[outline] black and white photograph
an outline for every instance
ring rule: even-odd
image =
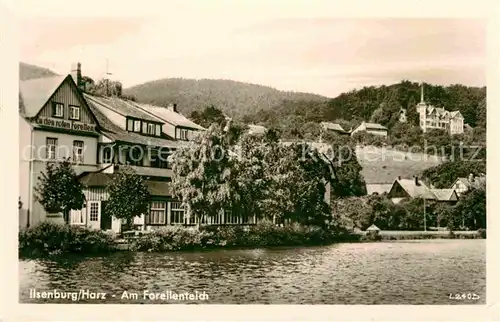
[[[474,17],[344,17],[333,14],[334,2],[307,8],[306,2],[292,2],[287,10],[283,2],[166,1],[157,16],[120,16],[100,13],[98,5],[57,1],[58,5],[74,6],[75,16],[27,15],[18,17],[19,68],[17,125],[19,134],[18,209],[17,221],[18,295],[19,304],[199,304],[392,305],[487,305],[486,278],[487,205],[487,19]]]

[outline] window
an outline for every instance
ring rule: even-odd
[[[157,136],[161,136],[161,125],[157,125],[159,124],[155,125],[155,135]]]
[[[127,119],[127,131],[133,131],[134,125],[134,120],[132,119]]]
[[[109,145],[107,146],[103,146],[101,150],[102,152],[102,163],[112,163],[113,157],[113,146]]]
[[[144,122],[142,122],[142,133],[144,134],[148,134],[148,123]]]
[[[46,141],[46,158],[49,159],[56,159],[56,151],[58,143],[58,139],[56,138],[47,138]]]
[[[181,140],[188,140],[188,130],[186,129],[177,129],[177,138]]]
[[[162,201],[152,201],[149,214],[148,221],[149,224],[165,224],[166,222],[166,202]]]
[[[126,151],[126,155],[127,161],[130,165],[139,166],[143,166],[144,152],[141,146],[134,146],[132,147]]]
[[[155,135],[155,124],[151,123],[148,123],[147,126],[147,134],[150,135]]]
[[[171,202],[171,224],[184,224],[184,218],[185,208],[183,207],[181,202]]]
[[[188,140],[188,130],[184,129],[182,129],[181,132],[181,139],[184,140]]]
[[[136,132],[140,132],[141,130],[141,121],[139,120],[134,120],[134,127],[133,131]]]
[[[77,140],[73,141],[73,161],[76,162],[83,162],[83,156],[84,146],[84,142],[82,141],[75,141]]]
[[[151,167],[168,169],[169,168],[169,164],[167,160],[170,154],[170,152],[165,148],[161,148],[158,150],[151,150],[151,159],[150,163]]]
[[[52,115],[53,117],[62,118],[64,115],[64,104],[60,103],[53,102],[52,105]]]
[[[81,107],[77,106],[70,105],[69,108],[70,115],[70,119],[75,120],[80,120],[80,108]]]
[[[98,221],[99,217],[99,203],[97,202],[91,202],[90,205],[90,215],[89,217],[90,221]]]

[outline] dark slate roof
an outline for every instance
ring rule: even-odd
[[[107,108],[117,113],[122,115],[163,124],[164,122],[160,119],[145,112],[138,108],[130,101],[115,97],[105,97],[92,95],[88,94],[84,94],[85,99],[88,101],[93,101],[101,106],[98,108]]]
[[[111,181],[114,175],[110,173],[94,172],[84,172],[80,177],[80,181],[84,186],[89,187],[106,187]],[[160,181],[146,180],[145,183],[148,189],[151,196],[172,196],[172,186],[170,182]]]
[[[81,184],[87,187],[104,187],[108,185],[111,180],[113,175],[109,173],[97,172],[85,172],[80,175],[80,180]]]
[[[167,122],[176,126],[180,126],[200,130],[204,130],[204,128],[197,124],[193,122],[180,113],[169,110],[168,108],[156,106],[148,104],[135,102],[129,102],[130,104],[135,106],[139,109],[141,109],[145,112],[152,116],[157,118],[160,122]]]
[[[145,136],[138,133],[129,132],[115,124],[104,115],[101,111],[97,101],[86,98],[90,95],[84,94],[89,107],[99,123],[101,132],[107,137],[115,141],[125,142],[150,146],[164,147],[175,148],[179,146],[179,143],[168,137],[157,137]]]
[[[37,115],[41,108],[42,108],[52,95],[66,78],[67,77],[72,77],[68,75],[66,76],[56,76],[33,79],[19,82],[20,104],[21,104],[20,109],[25,117],[33,117]]]

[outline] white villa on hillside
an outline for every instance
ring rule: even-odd
[[[448,111],[443,108],[438,108],[426,103],[424,100],[424,88],[422,82],[421,89],[421,100],[416,107],[420,119],[419,123],[421,128],[424,133],[429,129],[441,129],[447,131],[450,135],[457,134],[462,134],[464,131],[464,119],[459,111]]]

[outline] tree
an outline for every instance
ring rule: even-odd
[[[437,188],[449,188],[454,182],[458,177],[467,177],[471,174],[478,176],[483,175],[486,171],[486,161],[456,161],[454,162],[446,162],[437,166],[424,170],[422,174],[423,178],[427,181],[431,183]]]
[[[467,191],[460,199],[456,206],[456,216],[464,216],[464,220],[465,226],[475,229],[482,228],[486,228],[487,221],[486,220],[486,189],[485,185],[481,186],[481,187]]]
[[[172,181],[174,188],[174,192],[188,209],[189,215],[197,218],[199,224],[204,215],[213,218],[217,216],[221,211],[230,210],[239,199],[235,192],[236,176],[235,165],[237,159],[231,156],[231,150],[228,137],[219,125],[213,124],[188,145],[183,146],[174,153],[174,160]]]
[[[215,124],[222,126],[226,123],[226,118],[222,110],[218,109],[214,105],[210,105],[205,107],[201,112],[197,111],[193,111],[190,116],[190,119],[194,122],[204,127],[208,128],[210,125]]]
[[[125,226],[127,230],[132,230],[133,218],[142,214],[146,214],[149,210],[150,195],[147,187],[141,176],[137,175],[133,169],[128,166],[120,166],[119,170],[115,173],[111,182],[108,186],[107,189],[109,196],[106,206],[106,210],[108,214],[117,218],[125,220]]]
[[[65,224],[69,224],[69,215],[71,210],[78,210],[83,208],[85,198],[82,190],[82,186],[78,179],[69,159],[66,159],[61,162],[53,163],[47,163],[45,172],[42,172],[35,190],[35,198],[44,208],[47,212],[52,213],[62,212]]]

